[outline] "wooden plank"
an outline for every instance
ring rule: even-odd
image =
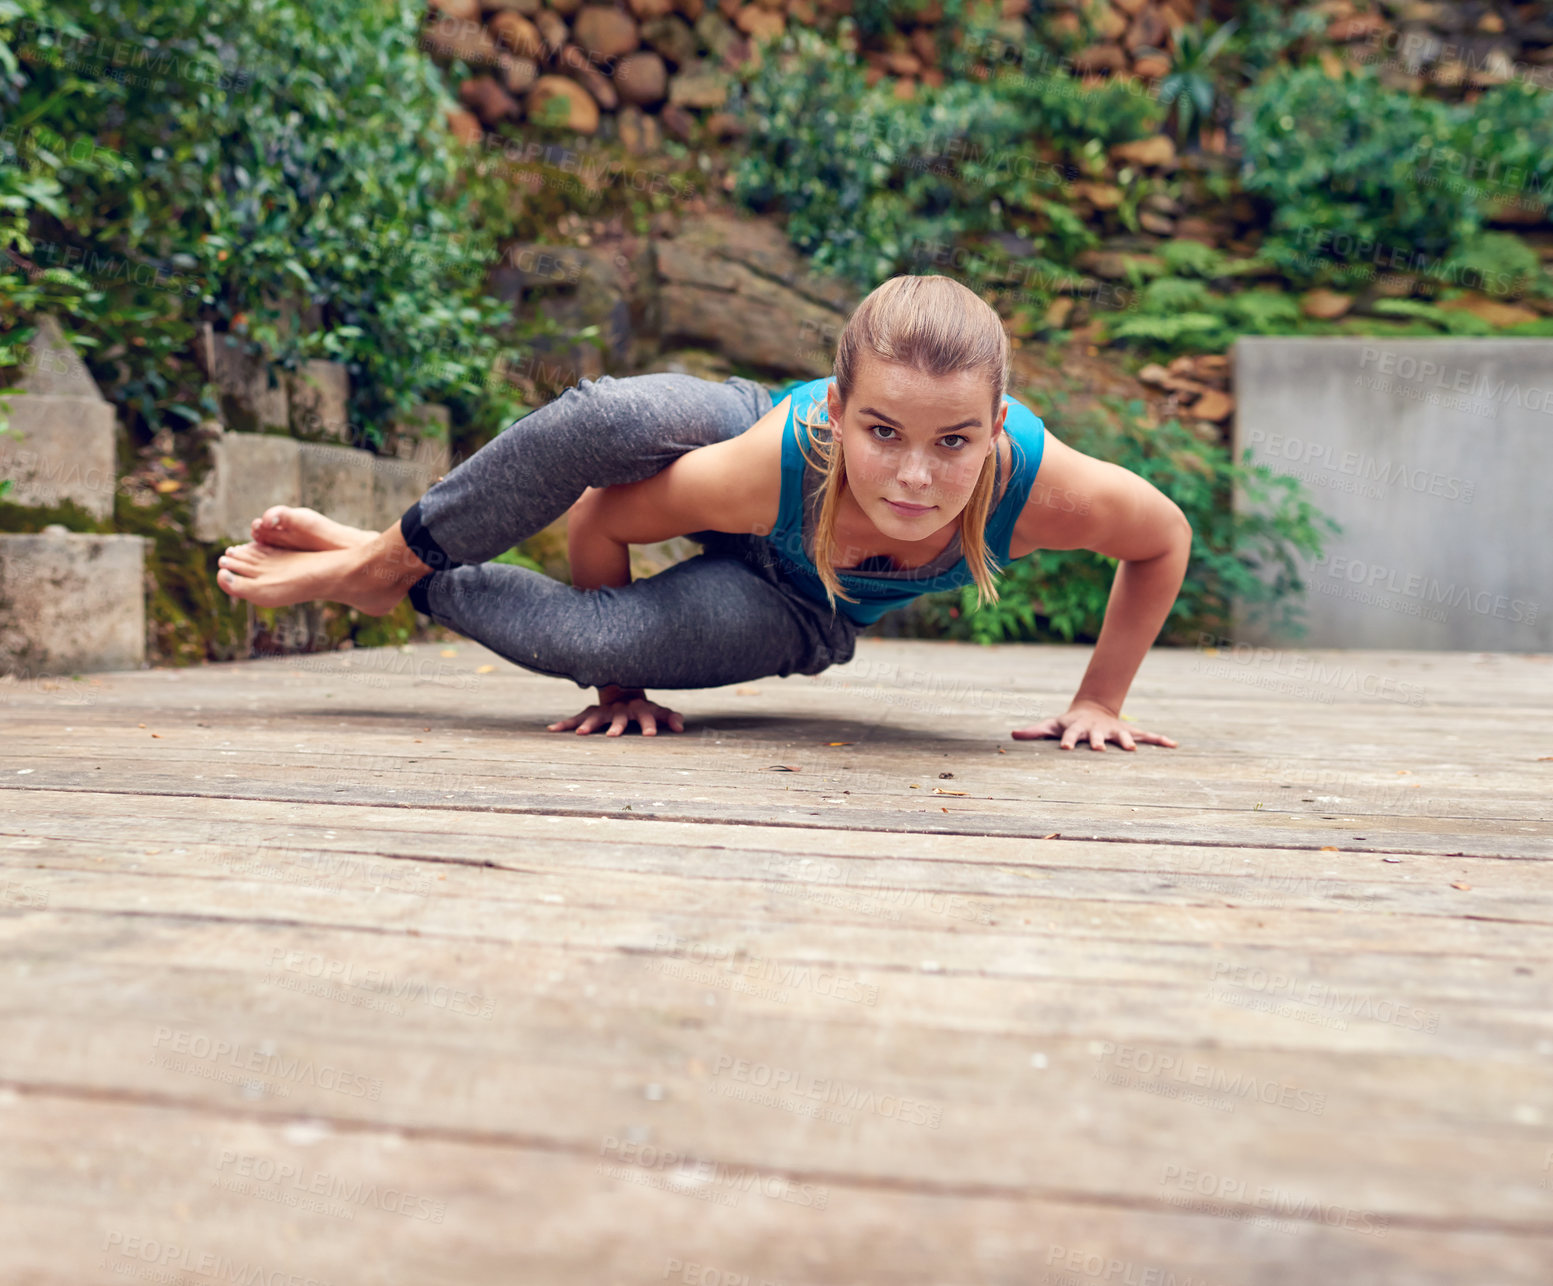
[[[15,1087],[493,1136],[511,1145],[589,1154],[647,1111],[657,1138],[690,1154],[882,1182],[1150,1200],[1168,1164],[1211,1165],[1261,1184],[1272,1176],[1353,1207],[1406,1219],[1485,1221],[1534,1236],[1553,1232],[1553,1211],[1526,1179],[1553,1144],[1553,1123],[1532,1119],[1550,1089],[1546,1060],[1461,1060],[1454,1050],[1203,1049],[1168,1039],[1099,1034],[1070,999],[1029,1006],[1016,986],[1004,993],[1029,1021],[943,1037],[908,1020],[860,1028],[831,996],[800,988],[788,1004],[760,1011],[735,992],[707,1006],[701,983],[626,968],[617,960],[541,976],[522,945],[465,944],[455,965],[439,945],[312,931],[291,950],[286,926],[169,925],[135,916],[121,921],[98,949],[79,931],[29,943],[33,984],[52,999],[44,1011],[14,996],[0,1009],[4,1078]],[[346,982],[318,995],[306,988],[310,960],[346,965]],[[1013,1121],[1041,1130],[1041,1149],[1003,1147]],[[1123,1139],[1112,1128],[1119,1113],[1130,1121]]]
[[[521,672],[473,645],[259,662],[0,687],[8,732],[0,762],[0,1185],[7,1281],[117,1280],[146,1268],[123,1248],[135,1236],[339,1281],[513,1281],[512,1210],[525,1212],[519,1280],[1045,1282],[1543,1282],[1553,1253],[1553,874],[1546,737],[1550,657],[1154,652],[1128,713],[1183,740],[1182,751],[1097,754],[1008,740],[1008,730],[1066,705],[1089,651],[864,642],[852,667],[671,698],[707,735],[653,739],[552,736],[542,725],[587,700],[574,685]],[[365,1174],[445,1202],[442,1222],[359,1205],[286,1208],[266,1189],[221,1184],[236,1156],[288,1161],[327,1181]],[[684,1156],[699,1182],[641,1160]]]
[[[217,1114],[194,1109],[28,1095],[0,1101],[16,1151],[0,1172],[3,1217],[27,1235],[8,1242],[12,1281],[106,1283],[166,1259],[194,1282],[212,1262],[326,1282],[570,1286],[582,1281],[681,1286],[824,1286],[861,1279],[924,1286],[953,1282],[1016,1286],[1134,1282],[1201,1286],[1294,1281],[1290,1266],[1303,1265],[1312,1280],[1440,1286],[1492,1280],[1497,1286],[1542,1286],[1553,1241],[1483,1229],[1390,1226],[1378,1233],[1349,1210],[1280,1188],[1250,1196],[1251,1217],[1239,1221],[1206,1216],[1221,1200],[1167,1192],[1196,1206],[1119,1207],[1070,1199],[809,1182],[807,1190],[784,1174],[704,1164],[605,1164],[606,1158],[504,1147],[500,1142]]]

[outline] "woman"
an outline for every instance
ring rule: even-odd
[[[1120,560],[1108,610],[1089,668],[1067,713],[1012,733],[1015,738],[1061,737],[1063,747],[1177,743],[1124,725],[1119,714],[1127,690],[1181,587],[1192,533],[1179,508],[1142,478],[1066,447],[1024,406],[1006,396],[1009,344],[997,314],[969,289],[943,276],[901,276],[883,283],[856,308],[839,339],[833,378],[791,386],[777,395],[739,376],[719,384],[673,373],[584,382],[517,422],[438,482],[391,528],[380,534],[342,526],[306,509],[277,506],[253,523],[254,542],[227,550],[217,580],[226,593],[266,607],[324,598],[381,616],[408,594],[417,610],[524,667],[599,688],[599,701],[550,730],[684,730],[681,715],[647,699],[645,689],[719,686],[772,675],[813,674],[852,658],[858,628],[921,593],[975,583],[982,601],[997,601],[996,571],[1037,548],[1089,548]],[[524,568],[489,561],[567,512],[572,587]],[[628,547],[684,534],[703,544],[703,554],[632,584]]]

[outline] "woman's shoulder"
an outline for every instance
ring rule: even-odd
[[[1005,394],[1005,401],[1008,408],[1004,423],[1005,432],[1020,449],[1019,458],[1016,462],[1016,468],[1032,476],[1039,469],[1045,446],[1045,423],[1031,407],[1017,397]]]

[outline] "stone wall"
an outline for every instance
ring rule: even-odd
[[[422,45],[443,65],[461,61],[471,72],[457,83],[462,107],[452,118],[456,135],[477,143],[485,130],[524,120],[617,137],[634,151],[652,150],[665,133],[685,141],[738,134],[742,125],[725,110],[732,73],[793,24],[833,31],[853,0],[617,0],[607,4],[574,0],[431,0]],[[1553,16],[1539,3],[1324,0],[1291,7],[1314,10],[1324,21],[1324,35],[1311,42],[1324,61],[1375,64],[1393,84],[1457,96],[1522,77],[1553,86]],[[1083,77],[1134,77],[1148,91],[1170,70],[1177,30],[1196,19],[1198,0],[995,0],[1000,15],[994,35],[970,53],[973,76],[1010,64],[1032,72],[1062,67]],[[941,0],[902,0],[891,28],[858,50],[871,81],[885,80],[899,97],[910,98],[919,84],[943,84],[943,52],[952,42],[964,50],[964,31],[943,20]],[[1216,0],[1209,12],[1221,22],[1240,7]]]

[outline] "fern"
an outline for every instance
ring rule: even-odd
[[[1438,305],[1420,300],[1397,299],[1377,301],[1373,307],[1378,315],[1413,318],[1433,323],[1446,333],[1453,335],[1479,336],[1499,333],[1493,325],[1464,310],[1441,309]]]
[[[1302,317],[1297,300],[1289,295],[1275,290],[1255,289],[1238,293],[1226,300],[1226,310],[1239,326],[1250,333],[1267,334],[1285,333],[1300,326]]]
[[[1481,279],[1483,289],[1492,295],[1507,296],[1519,294],[1542,274],[1541,263],[1537,253],[1520,238],[1509,233],[1491,232],[1478,235],[1447,260],[1443,270],[1447,280],[1460,281],[1475,276]]]
[[[1143,313],[1123,317],[1109,323],[1108,335],[1111,339],[1144,341],[1164,345],[1187,343],[1201,351],[1215,351],[1224,348],[1233,339],[1233,334],[1220,317],[1209,313],[1189,312],[1166,317],[1155,316]]]
[[[1223,275],[1226,257],[1215,248],[1193,240],[1181,238],[1169,241],[1161,249],[1160,253],[1170,271],[1176,274],[1189,274],[1204,278],[1209,278]]]
[[[1140,305],[1145,313],[1163,316],[1181,312],[1196,312],[1207,313],[1213,311],[1214,299],[1202,282],[1176,277],[1165,277],[1151,282],[1144,290]]]

